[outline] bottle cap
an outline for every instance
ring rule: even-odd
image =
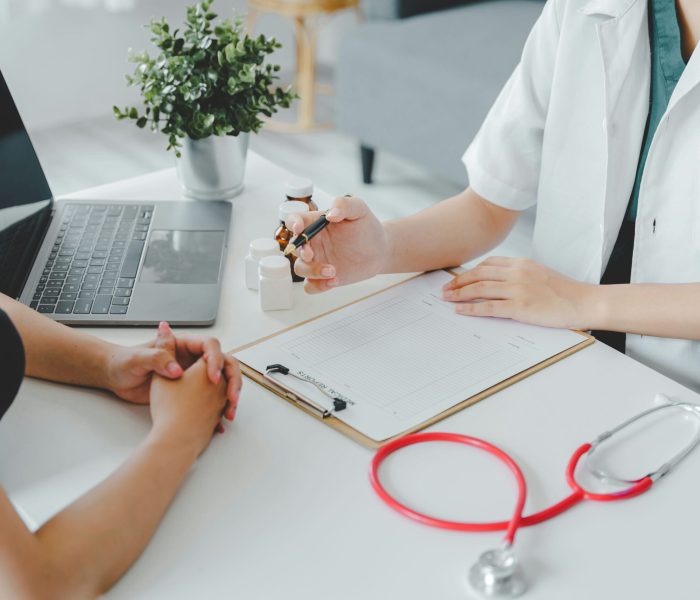
[[[280,255],[274,256],[266,256],[261,259],[259,263],[259,275],[275,279],[282,279],[288,277],[291,279],[291,274],[290,263],[288,259]]]
[[[258,260],[262,259],[263,257],[276,255],[280,253],[280,248],[278,242],[271,238],[259,238],[251,241],[249,251],[250,256]]]
[[[285,201],[280,205],[279,210],[279,217],[280,221],[284,222],[291,215],[298,213],[303,213],[309,211],[309,206],[305,202],[299,201]]]
[[[314,187],[312,181],[307,178],[292,178],[286,182],[285,187],[287,197],[296,198],[304,198],[312,196]]]

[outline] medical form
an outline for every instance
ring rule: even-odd
[[[461,316],[455,313],[453,304],[441,300],[441,287],[453,277],[446,271],[435,271],[417,277],[235,353],[239,361],[262,374],[272,363],[283,364],[295,377],[277,375],[275,381],[292,392],[332,411],[332,396],[346,400],[347,407],[332,415],[377,443],[411,430],[470,398],[590,339],[580,332],[527,325],[504,319]]]

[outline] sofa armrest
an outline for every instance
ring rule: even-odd
[[[380,20],[401,19],[428,12],[431,12],[466,4],[476,0],[362,0],[363,13],[368,20]]]

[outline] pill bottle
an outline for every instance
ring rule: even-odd
[[[261,309],[265,311],[291,309],[293,301],[293,285],[288,262],[282,255],[263,257],[259,262],[259,296]]]
[[[280,224],[275,232],[274,236],[279,246],[279,249],[283,252],[291,240],[295,237],[292,231],[286,227],[285,222],[291,214],[308,212],[309,207],[306,203],[299,201],[288,201],[282,203],[279,208],[279,216]],[[294,273],[294,264],[297,258],[295,255],[291,254],[286,257],[289,262],[290,268],[290,273],[294,282],[299,282],[304,280]]]
[[[310,179],[304,178],[292,178],[286,182],[285,188],[288,201],[301,201],[305,203],[309,206],[309,210],[314,211],[318,210],[318,205],[314,202],[312,197],[314,188],[313,183]]]
[[[267,238],[259,238],[251,241],[249,248],[249,252],[245,259],[245,272],[246,286],[252,290],[258,290],[259,268],[259,261],[266,256],[280,256],[280,248],[276,240]]]

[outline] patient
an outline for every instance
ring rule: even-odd
[[[25,525],[0,487],[0,598],[94,598],[112,586],[143,551],[192,464],[208,445],[215,431],[223,432],[222,419],[234,420],[242,380],[235,360],[223,354],[217,340],[195,336],[175,336],[167,324],[162,322],[153,343],[129,348],[114,345],[56,323],[0,294],[0,419],[12,402],[24,375],[65,383],[109,390],[125,401],[149,405],[153,423],[150,433],[130,458],[114,473],[32,533]]]

